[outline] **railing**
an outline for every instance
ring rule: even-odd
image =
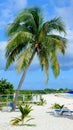
[[[40,100],[42,96],[41,94],[20,94],[18,97],[17,103],[26,103],[24,102],[31,103],[36,103],[40,102]],[[5,94],[1,94],[0,97],[0,105],[3,104],[9,105],[8,104],[10,103],[8,102],[13,102],[15,95],[16,94],[11,94],[7,95]]]

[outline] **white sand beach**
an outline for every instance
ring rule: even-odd
[[[73,99],[67,98],[64,97],[51,94],[49,96],[49,94],[47,95],[43,95],[44,99],[46,99],[47,104],[43,106],[33,105],[32,106],[33,110],[30,114],[34,119],[26,123],[28,124],[21,126],[11,126],[10,122],[14,117],[18,117],[20,114],[20,112],[4,112],[0,111],[0,130],[73,130],[73,115],[63,116],[56,116],[53,114],[53,110],[51,108],[52,104],[55,103],[63,104],[70,109],[73,110]]]

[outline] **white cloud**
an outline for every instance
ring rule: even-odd
[[[67,45],[67,49],[65,55],[66,56],[61,55],[59,56],[59,60],[60,66],[62,70],[68,70],[73,68],[73,44],[69,43]]]
[[[5,68],[6,61],[5,56],[5,48],[7,44],[7,42],[6,41],[2,41],[1,43],[0,41],[0,70],[4,70]]]
[[[7,42],[5,41],[1,41],[0,44],[0,51],[4,51],[7,44]]]
[[[2,4],[0,4],[0,29],[2,29],[5,25],[11,21],[12,21],[13,18],[16,13],[20,10],[26,7],[27,3],[27,0],[22,0],[16,1],[18,0],[11,0],[13,1],[9,0],[5,0],[7,1],[2,2]]]
[[[72,14],[73,10],[73,0],[70,0],[68,4],[66,0],[63,1],[64,3],[65,4],[61,6],[59,6],[54,3],[56,5],[54,7],[56,15],[63,17],[63,18],[65,21],[68,28],[69,28],[73,27],[73,12]],[[59,1],[59,4],[61,5],[62,1]]]
[[[67,44],[67,47],[66,54],[72,56],[73,58],[73,44],[69,44],[71,43]]]
[[[3,59],[4,60],[5,59],[4,54],[5,56],[5,48],[7,44],[7,42],[6,41],[2,41],[1,43],[0,41],[0,60]]]
[[[18,9],[22,9],[22,8],[26,7],[27,3],[27,0],[22,0],[16,1],[18,0],[13,0],[15,4],[15,7],[16,5]]]

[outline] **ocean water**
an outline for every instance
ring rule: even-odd
[[[73,94],[65,93],[61,95],[64,95],[62,96],[69,98],[73,98]]]

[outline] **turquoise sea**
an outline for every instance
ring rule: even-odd
[[[69,98],[73,98],[73,94],[65,93],[61,95],[64,95],[62,96]]]

